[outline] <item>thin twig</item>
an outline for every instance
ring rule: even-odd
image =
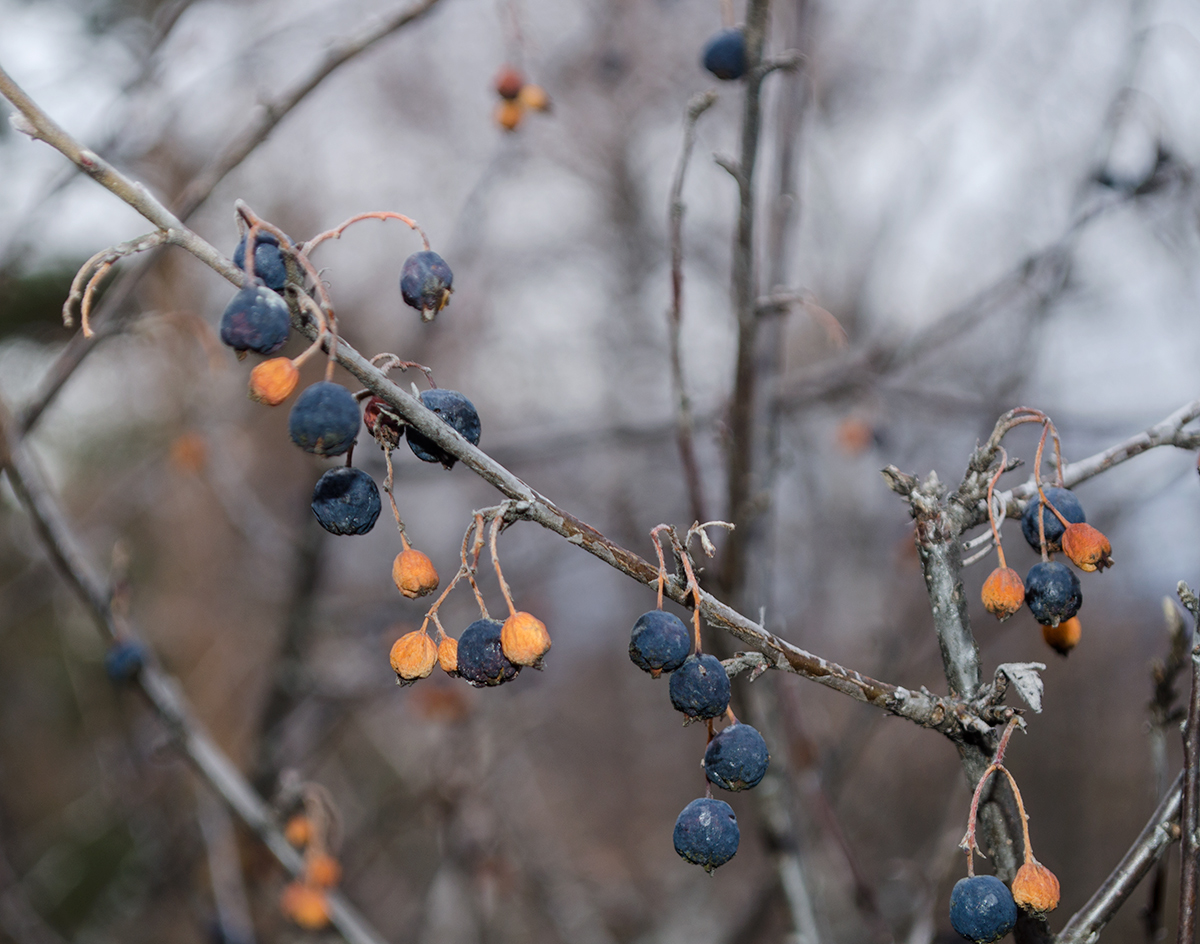
[[[1182,793],[1181,828],[1181,864],[1178,944],[1193,944],[1195,937],[1197,893],[1197,882],[1200,875],[1200,837],[1197,832],[1200,827],[1200,640],[1191,650],[1191,690],[1186,724],[1183,731],[1184,773]],[[1178,590],[1181,601],[1193,617],[1194,625],[1200,625],[1200,602],[1193,591],[1181,581]]]

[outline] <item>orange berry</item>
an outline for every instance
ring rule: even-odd
[[[1061,539],[1062,548],[1064,552],[1075,565],[1085,572],[1101,571],[1107,567],[1112,566],[1111,545],[1107,538],[1097,529],[1085,523],[1072,523],[1066,527]]]
[[[340,882],[342,874],[341,866],[334,857],[326,853],[315,853],[309,855],[306,860],[305,879],[309,885],[320,887],[334,887]]]
[[[304,814],[296,814],[289,819],[284,830],[285,837],[290,844],[298,848],[306,846],[312,840],[312,824]]]
[[[457,640],[448,636],[444,636],[438,645],[437,652],[437,657],[439,665],[444,672],[451,675],[457,675],[457,651],[458,647]]]
[[[178,469],[195,474],[199,473],[205,465],[207,453],[207,448],[205,440],[198,432],[184,432],[171,443],[169,455],[171,463]]]
[[[328,925],[330,916],[327,898],[323,890],[300,882],[292,882],[285,888],[280,901],[280,907],[283,914],[295,924],[307,930],[319,930]]]
[[[410,683],[429,676],[438,658],[438,649],[425,632],[419,630],[408,633],[396,641],[391,650],[390,657],[391,665],[401,684]]]
[[[439,577],[430,559],[422,552],[410,548],[400,553],[395,559],[393,566],[393,578],[397,587],[406,598],[414,599],[432,593],[439,587]]]
[[[507,100],[513,100],[517,98],[525,84],[524,75],[516,68],[507,64],[502,66],[495,76],[494,85],[496,92],[503,98]]]
[[[501,632],[501,644],[504,655],[509,661],[517,665],[540,667],[544,656],[551,646],[551,641],[544,624],[530,613],[524,612],[515,612],[504,622]]]
[[[550,98],[544,89],[540,86],[532,84],[526,84],[518,91],[517,102],[525,108],[534,111],[545,112],[550,110]]]
[[[1056,626],[1042,625],[1042,631],[1044,639],[1049,646],[1065,657],[1079,643],[1081,636],[1081,623],[1077,616],[1062,622]]]
[[[498,104],[495,111],[495,121],[506,131],[515,131],[523,119],[524,109],[517,101],[504,100]]]
[[[1005,620],[1021,609],[1025,598],[1025,591],[1022,579],[1016,571],[1007,567],[1001,568],[997,567],[986,579],[983,586],[981,596],[985,608],[1000,620]]]
[[[1015,902],[1026,911],[1036,914],[1044,914],[1055,909],[1059,903],[1060,893],[1060,883],[1053,873],[1035,860],[1032,859],[1021,866],[1011,884],[1011,889]]]
[[[296,387],[299,379],[299,372],[292,360],[286,357],[277,357],[262,362],[253,369],[250,376],[249,397],[253,400],[272,406],[278,405],[288,398]]]

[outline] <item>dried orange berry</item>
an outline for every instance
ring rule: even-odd
[[[438,663],[442,670],[448,674],[457,675],[457,653],[458,645],[456,639],[444,635],[437,647],[437,657]]]
[[[299,848],[308,844],[312,838],[312,824],[304,814],[297,814],[289,819],[284,830],[285,837],[290,844]]]
[[[395,559],[393,567],[393,578],[397,587],[406,598],[414,599],[432,593],[439,587],[439,577],[430,559],[422,552],[410,548],[401,552]]]
[[[524,110],[518,102],[506,100],[498,104],[495,111],[495,121],[506,131],[514,131],[519,125],[523,117]]]
[[[1060,893],[1060,883],[1051,871],[1035,860],[1031,859],[1021,866],[1011,884],[1011,889],[1015,903],[1026,911],[1036,914],[1044,914],[1055,909],[1059,903]]]
[[[1097,529],[1085,523],[1074,523],[1067,526],[1061,538],[1062,549],[1073,563],[1085,572],[1091,572],[1112,566],[1111,545],[1107,538]]]
[[[299,379],[299,372],[292,360],[286,357],[277,357],[262,362],[253,369],[250,376],[249,397],[253,400],[272,406],[278,405],[288,398],[296,387]]]
[[[305,880],[310,885],[320,887],[334,887],[340,882],[342,874],[341,866],[334,857],[326,853],[315,853],[308,856],[306,861]]]
[[[530,613],[524,612],[515,612],[504,622],[501,632],[501,645],[505,657],[515,665],[540,667],[542,659],[551,646],[551,641],[544,624]]]
[[[1062,622],[1056,626],[1042,625],[1042,631],[1045,642],[1062,655],[1066,656],[1079,643],[1081,636],[1081,623],[1077,616]]]
[[[523,74],[517,69],[510,65],[503,65],[497,73],[494,80],[494,86],[497,93],[506,100],[516,99],[525,83]]]
[[[329,910],[327,898],[323,890],[300,882],[292,882],[285,888],[280,901],[280,908],[284,915],[298,926],[308,930],[318,930],[324,928],[329,922]]]
[[[1025,588],[1021,577],[1014,569],[1006,567],[998,567],[986,579],[983,586],[981,596],[985,608],[1000,620],[1005,620],[1021,609],[1025,599]]]
[[[550,99],[545,90],[540,86],[532,84],[525,84],[519,91],[517,98],[518,103],[527,109],[541,112],[550,111]]]
[[[438,658],[438,649],[425,632],[418,630],[407,634],[398,639],[391,649],[390,658],[391,665],[401,684],[410,683],[429,676]]]

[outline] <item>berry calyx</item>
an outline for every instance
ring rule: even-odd
[[[395,642],[390,652],[390,662],[400,684],[405,685],[429,676],[438,658],[437,648],[425,632],[418,630],[404,635]]]
[[[1102,571],[1113,564],[1111,553],[1111,544],[1101,531],[1085,523],[1073,523],[1065,528],[1061,538],[1062,550],[1077,567],[1086,572]]]
[[[420,397],[422,403],[473,445],[477,445],[481,435],[481,426],[479,416],[472,403],[462,393],[442,388],[424,391]],[[428,462],[439,462],[447,469],[451,469],[458,460],[409,425],[406,430],[410,449],[420,460]]]
[[[528,612],[518,611],[509,616],[503,625],[501,636],[502,649],[506,658],[516,665],[541,668],[543,658],[552,645],[545,624]]]
[[[1021,609],[1025,599],[1025,587],[1018,573],[1010,567],[997,567],[984,582],[981,595],[982,601],[986,609],[1002,622]]]
[[[502,625],[499,621],[485,618],[475,621],[463,631],[457,646],[457,670],[459,675],[476,687],[495,686],[511,680],[520,672],[520,666],[515,665],[505,657],[501,641]]]
[[[691,635],[684,623],[676,615],[657,609],[643,614],[635,623],[632,629],[628,653],[635,665],[657,678],[664,672],[671,672],[679,668],[688,657],[691,647]]]
[[[720,80],[737,80],[745,74],[747,66],[745,41],[742,28],[730,28],[722,31],[711,37],[705,46],[702,56],[702,66]]]
[[[702,653],[688,657],[680,668],[674,671],[670,678],[669,691],[672,705],[690,719],[705,720],[722,715],[728,706],[731,690],[729,679],[721,662],[712,655]]]
[[[1002,881],[990,875],[964,877],[955,884],[950,897],[950,920],[955,931],[968,940],[981,944],[989,944],[1005,936],[1014,928],[1017,917],[1017,908],[1012,894]]]
[[[1037,512],[1041,510],[1048,553],[1060,550],[1060,540],[1066,527],[1054,512],[1042,506],[1041,497],[1034,497],[1027,505],[1022,517],[1022,532],[1028,543],[1036,550],[1041,550]],[[1084,523],[1086,519],[1083,509],[1074,494],[1065,488],[1047,487],[1043,489],[1047,501],[1070,523]]]
[[[1067,620],[1060,622],[1057,626],[1043,625],[1042,630],[1043,638],[1048,645],[1065,658],[1069,653],[1079,642],[1081,638],[1081,624],[1078,617],[1073,617]]]
[[[440,578],[429,557],[422,552],[409,547],[402,551],[395,559],[393,565],[393,579],[399,591],[407,598],[413,599],[430,594],[438,588]]]
[[[1031,857],[1021,867],[1012,881],[1012,895],[1016,904],[1028,912],[1038,915],[1042,915],[1057,908],[1060,897],[1060,885],[1056,876],[1048,869]]]
[[[267,287],[275,291],[282,291],[287,279],[287,269],[278,238],[270,232],[259,230],[255,239],[254,262],[254,275],[263,281]],[[234,250],[233,261],[234,265],[245,270],[246,233],[244,234]]]
[[[404,432],[405,422],[386,400],[374,395],[367,400],[363,413],[363,420],[368,430],[380,445],[386,448],[396,448]]]
[[[291,395],[297,385],[299,378],[299,371],[291,359],[286,357],[277,357],[262,362],[252,370],[249,383],[249,399],[271,406],[279,405]]]
[[[1066,565],[1059,562],[1039,562],[1031,568],[1025,580],[1025,596],[1027,605],[1037,621],[1044,625],[1055,626],[1075,616],[1083,602],[1079,578]]]
[[[309,386],[298,398],[289,415],[289,433],[294,443],[305,451],[324,457],[336,456],[346,452],[355,441],[361,422],[357,400],[344,386],[328,381],[320,381]]]
[[[721,788],[734,792],[751,789],[759,784],[767,771],[769,763],[769,755],[765,741],[755,727],[746,724],[736,723],[725,728],[713,737],[706,748],[703,763],[707,779]]]
[[[372,477],[360,469],[348,467],[340,467],[325,471],[314,487],[311,507],[320,525],[328,532],[338,535],[360,535],[368,533],[373,527],[381,511],[381,501],[378,489]]]
[[[320,888],[301,882],[292,882],[285,888],[280,900],[280,907],[283,914],[296,925],[307,930],[320,930],[328,925],[330,916],[328,902],[325,892]]]
[[[711,798],[700,798],[690,802],[679,815],[674,828],[673,839],[676,852],[688,862],[702,866],[709,873],[730,860],[737,852],[740,834],[734,812],[727,802]]]
[[[251,283],[237,292],[224,311],[220,327],[221,341],[243,356],[248,351],[266,355],[274,354],[287,342],[290,325],[290,311],[282,299],[259,283]]]
[[[448,302],[452,291],[453,273],[440,255],[430,250],[424,250],[411,254],[403,264],[400,282],[401,293],[405,303],[421,312],[423,321],[431,321]]]

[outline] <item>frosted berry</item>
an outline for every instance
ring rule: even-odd
[[[286,357],[276,357],[262,362],[252,370],[249,385],[249,396],[252,400],[272,406],[277,406],[289,397],[297,385],[299,378],[299,372],[292,360]]]
[[[955,884],[950,897],[950,918],[953,928],[963,937],[978,944],[989,944],[1005,936],[1014,928],[1017,917],[1017,909],[1012,895],[1005,884],[993,875],[981,875],[961,879]]]
[[[477,445],[481,435],[481,426],[479,416],[472,403],[462,394],[456,391],[438,388],[423,392],[420,397],[424,406],[431,410],[473,445]],[[410,448],[419,459],[428,462],[439,462],[448,470],[458,460],[409,425],[407,433]]]
[[[366,402],[363,413],[363,420],[368,430],[380,445],[389,448],[395,448],[403,435],[405,422],[388,402],[378,396],[372,396]]]
[[[708,780],[724,789],[735,792],[753,788],[762,780],[768,768],[769,755],[765,741],[755,728],[747,724],[737,723],[727,727],[714,736],[706,748],[703,763]]]
[[[275,353],[287,342],[290,325],[290,313],[287,306],[280,297],[259,284],[249,284],[237,293],[223,312],[220,328],[221,341],[241,354],[247,351],[268,355]]]
[[[629,653],[631,660],[640,668],[657,678],[664,672],[671,672],[679,668],[688,657],[691,647],[691,636],[685,624],[673,614],[657,609],[643,614],[634,624],[631,634]]]
[[[679,815],[674,828],[673,836],[675,851],[687,861],[704,867],[709,873],[730,860],[737,852],[740,835],[734,811],[725,801],[709,798],[700,798],[689,803]]]
[[[1047,868],[1035,860],[1031,860],[1022,865],[1012,882],[1012,893],[1015,903],[1023,909],[1034,914],[1041,915],[1053,910],[1057,907],[1060,897],[1060,884],[1056,876]]]
[[[1006,567],[1002,568],[997,567],[984,582],[981,595],[982,601],[987,610],[1002,621],[1010,617],[1023,606],[1025,598],[1025,589],[1019,574],[1011,568]]]
[[[1026,602],[1036,620],[1044,625],[1054,626],[1075,616],[1082,603],[1082,597],[1079,579],[1069,567],[1059,562],[1040,562],[1033,566],[1026,577],[1025,586]]]
[[[744,75],[747,67],[745,41],[743,32],[740,28],[725,29],[711,37],[705,47],[702,56],[702,63],[705,69],[721,80],[736,80]]]
[[[1043,625],[1042,630],[1043,638],[1048,645],[1065,658],[1072,649],[1077,646],[1081,638],[1081,623],[1078,617],[1073,617],[1067,620],[1060,622],[1057,626]]]
[[[1085,522],[1085,514],[1075,495],[1067,489],[1056,487],[1047,487],[1043,489],[1048,500],[1068,522],[1079,523]],[[1031,547],[1040,551],[1039,533],[1037,512],[1041,507],[1040,497],[1035,496],[1028,504],[1022,517],[1022,533]],[[1047,550],[1053,552],[1060,550],[1060,541],[1064,531],[1064,526],[1057,516],[1050,509],[1042,509]]]
[[[142,644],[133,640],[123,639],[115,642],[105,655],[104,663],[106,674],[113,683],[120,684],[132,682],[141,672],[146,660],[146,650]]]
[[[271,233],[260,230],[256,235],[254,258],[254,275],[263,281],[268,288],[277,291],[282,290],[287,280],[287,270],[278,239]],[[238,243],[233,255],[233,264],[239,268],[245,269],[246,233]]]
[[[413,599],[435,592],[439,584],[439,577],[431,560],[422,552],[412,548],[407,548],[396,557],[393,564],[393,579],[398,589],[406,598]]]
[[[294,443],[305,451],[324,457],[339,455],[346,452],[355,441],[361,421],[358,404],[354,397],[344,386],[328,381],[321,381],[311,385],[300,394],[289,415],[289,433]]]
[[[424,631],[419,630],[405,634],[394,643],[390,653],[390,662],[400,684],[410,684],[420,679],[428,677],[437,661],[437,647]]]
[[[1064,553],[1077,567],[1086,572],[1102,571],[1113,564],[1111,544],[1101,531],[1085,523],[1072,523],[1065,530],[1061,538],[1061,545]]]
[[[338,535],[360,535],[368,533],[373,527],[381,511],[381,501],[378,488],[370,475],[357,468],[340,467],[326,471],[317,482],[313,494],[311,507],[318,521],[325,530]]]
[[[729,679],[720,661],[710,654],[702,654],[689,656],[680,668],[674,671],[670,679],[669,689],[671,701],[675,709],[693,719],[706,720],[723,714],[728,706],[731,690]]]
[[[462,633],[457,646],[457,672],[475,687],[495,686],[511,680],[519,673],[520,667],[513,664],[504,655],[501,641],[502,623],[496,620],[481,619],[474,622]]]
[[[505,656],[509,661],[517,665],[541,668],[543,658],[551,646],[551,641],[544,623],[529,613],[520,611],[513,614],[504,622],[501,635],[502,649]]]
[[[421,312],[423,321],[431,321],[447,303],[452,292],[453,273],[439,254],[430,250],[424,250],[411,254],[403,264],[400,282],[401,293],[405,303]]]

